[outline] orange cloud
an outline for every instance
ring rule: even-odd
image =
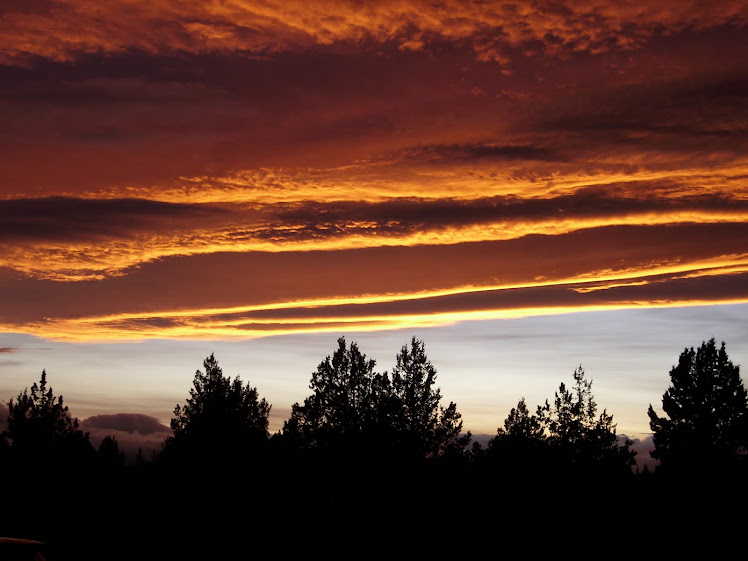
[[[141,340],[151,338],[222,339],[227,340],[310,332],[373,331],[447,325],[463,321],[499,319],[642,307],[676,307],[744,303],[748,302],[748,294],[741,286],[747,279],[744,273],[736,282],[731,292],[717,298],[701,299],[688,297],[689,287],[669,283],[664,297],[661,290],[654,293],[630,291],[622,298],[617,294],[609,299],[575,300],[569,297],[572,292],[583,295],[593,290],[582,290],[582,283],[540,284],[536,286],[497,288],[455,290],[452,296],[471,297],[468,308],[439,301],[450,297],[436,294],[391,295],[327,301],[293,302],[252,311],[231,309],[209,310],[184,310],[86,318],[49,320],[41,324],[23,326],[20,331],[53,339],[73,341]],[[608,284],[605,289],[641,287],[648,285],[647,281]],[[523,291],[532,292],[533,304],[522,304],[523,296],[518,296],[519,304],[511,301]],[[386,313],[370,313],[367,304],[385,304],[374,308],[386,308]],[[408,311],[415,306],[398,306],[403,303],[420,304],[420,311]],[[291,314],[272,314],[277,309],[289,310]],[[347,307],[354,308],[354,313],[338,314]],[[3,326],[9,330],[19,330],[17,326]],[[439,310],[444,304],[447,310]]]
[[[291,332],[396,329],[414,325],[440,325],[457,321],[640,306],[677,306],[748,301],[745,279],[748,269],[748,255],[741,241],[743,224],[692,225],[679,226],[619,227],[598,228],[549,237],[527,237],[503,242],[336,251],[235,254],[226,253],[166,260],[109,280],[68,283],[6,279],[5,284],[18,298],[5,306],[0,322],[6,330],[27,332],[48,337],[77,340],[163,338],[239,338]],[[206,294],[205,286],[215,286],[217,290]],[[734,249],[736,253],[714,253]]]
[[[577,231],[614,226],[647,226],[681,224],[745,223],[748,219],[748,209],[733,200],[715,200],[712,208],[704,207],[700,198],[691,204],[683,200],[620,200],[594,197],[590,199],[572,197],[545,199],[482,199],[475,201],[387,201],[369,207],[361,203],[340,207],[333,202],[300,204],[286,211],[273,205],[268,208],[231,209],[196,206],[145,205],[119,201],[83,204],[85,213],[101,213],[99,219],[89,218],[90,229],[81,228],[74,217],[58,216],[56,206],[74,210],[79,203],[74,200],[42,201],[39,211],[30,200],[24,218],[9,221],[5,226],[8,243],[0,247],[0,266],[43,278],[70,281],[124,274],[129,268],[166,257],[228,252],[269,252],[338,251],[389,246],[449,245],[478,242],[510,240],[532,235],[557,236]],[[168,228],[162,224],[164,217],[171,222]]]
[[[0,6],[4,32],[0,38],[0,267],[0,323],[4,328],[60,338],[237,337],[311,330],[378,329],[564,310],[744,301],[748,207],[748,154],[744,34],[748,11],[743,2],[534,2],[374,2],[134,1],[93,4],[81,1],[12,2]]]
[[[577,51],[599,52],[612,48],[635,49],[655,33],[673,33],[687,28],[703,29],[721,25],[742,26],[748,21],[748,9],[739,1],[705,4],[699,1],[647,3],[576,2],[539,2],[531,7],[522,2],[476,3],[455,0],[437,3],[420,0],[389,2],[316,1],[312,2],[207,1],[198,3],[178,0],[142,1],[91,4],[82,0],[63,0],[55,2],[10,3],[1,11],[5,29],[0,47],[1,61],[7,63],[25,62],[28,57],[42,57],[67,62],[82,53],[120,53],[132,49],[155,53],[243,52],[261,54],[343,43],[359,44],[368,41],[417,51],[441,41],[470,43],[478,59],[504,62],[509,59],[506,49],[528,44],[556,55]]]

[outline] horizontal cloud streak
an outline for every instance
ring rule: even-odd
[[[470,290],[450,295],[420,297],[416,295],[406,299],[379,302],[345,303],[327,305],[322,302],[310,302],[308,306],[288,307],[277,309],[215,313],[217,311],[185,310],[160,317],[157,311],[140,316],[94,317],[77,320],[49,320],[41,327],[46,336],[55,338],[93,340],[141,338],[239,338],[292,333],[351,330],[361,331],[444,325],[466,320],[522,317],[585,310],[619,309],[640,307],[685,306],[745,302],[748,298],[748,258],[734,273],[729,269],[710,279],[708,275],[642,275],[639,282],[603,285],[595,284],[601,291],[585,290],[587,283],[532,286],[503,289]],[[703,299],[704,293],[717,289],[720,296]]]
[[[0,323],[7,329],[63,338],[230,337],[343,328],[388,329],[409,325],[449,323],[461,319],[554,313],[575,309],[745,301],[748,297],[744,289],[748,258],[745,246],[745,223],[717,224],[595,228],[564,235],[530,236],[504,241],[406,247],[378,247],[358,250],[263,253],[223,253],[164,259],[108,280],[64,283],[5,274],[6,293],[16,296],[3,302]]]
[[[54,197],[41,199],[19,199],[0,201],[0,212],[4,217],[0,230],[0,240],[13,242],[26,241],[71,241],[85,239],[98,239],[110,237],[126,237],[130,233],[140,231],[157,231],[163,228],[164,223],[189,225],[223,213],[220,209],[203,205],[173,204],[139,199],[99,200]]]
[[[100,5],[93,12],[88,4],[74,0],[53,3],[33,2],[7,5],[1,12],[7,29],[0,50],[6,63],[20,63],[32,56],[68,61],[78,54],[100,51],[114,53],[134,49],[155,53],[172,52],[234,51],[265,54],[286,50],[302,50],[321,45],[375,43],[392,45],[393,49],[420,50],[436,47],[442,42],[469,42],[479,59],[504,62],[508,59],[507,48],[526,45],[559,55],[569,52],[636,48],[656,33],[674,33],[687,28],[701,29],[723,25],[745,25],[748,15],[743,3],[663,2],[654,7],[643,3],[614,4],[600,0],[595,2],[538,2],[532,11],[522,3],[510,2],[492,5],[481,3],[450,1],[437,3],[415,0],[404,2],[253,2],[231,3],[214,1],[194,3],[165,0],[146,3],[134,2]],[[31,31],[45,29],[43,40]]]
[[[60,338],[240,337],[299,331],[388,328],[579,309],[743,301],[748,235],[748,45],[744,40],[748,11],[743,2],[618,3],[601,0],[524,3],[426,2],[187,2],[168,0],[100,4],[68,0],[48,2],[5,2],[0,8],[4,31],[0,40],[0,252],[0,324],[4,329]]]
[[[476,198],[428,199],[405,197],[374,202],[301,200],[291,203],[259,204],[188,204],[126,199],[97,200],[58,198],[0,201],[0,208],[10,217],[0,228],[0,265],[45,278],[72,280],[121,274],[131,267],[163,257],[229,251],[253,251],[336,250],[393,245],[445,244],[514,239],[533,234],[561,234],[603,226],[696,223],[745,222],[748,217],[748,203],[742,193],[696,193],[701,187],[663,180],[577,186],[573,193],[542,197],[497,196]]]

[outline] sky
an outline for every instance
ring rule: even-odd
[[[493,434],[520,397],[538,405],[583,364],[599,406],[613,413],[619,432],[647,438],[646,406],[659,404],[680,351],[714,337],[724,342],[735,364],[748,364],[748,6],[745,2],[565,0],[529,2],[397,1],[126,0],[102,3],[83,0],[4,0],[0,10],[0,401],[14,396],[47,369],[51,386],[91,430],[116,430],[125,438],[163,438],[175,403],[185,400],[195,371],[212,351],[227,374],[250,382],[273,404],[271,428],[277,430],[293,404],[307,396],[310,375],[343,335],[385,369],[393,367],[396,352],[414,336],[424,339],[446,401],[455,401],[473,434]]]

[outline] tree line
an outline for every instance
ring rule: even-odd
[[[287,516],[281,501],[308,500],[305,524],[292,524],[296,532],[318,532],[319,517],[330,511],[354,535],[381,518],[376,513],[404,509],[420,530],[430,510],[447,508],[476,518],[520,527],[512,536],[525,536],[529,526],[522,522],[549,498],[570,491],[577,501],[563,500],[564,510],[573,517],[594,507],[610,508],[609,493],[641,493],[644,488],[673,505],[684,499],[675,481],[724,482],[744,475],[748,445],[748,396],[737,366],[729,360],[724,343],[719,348],[713,338],[681,353],[662,399],[662,416],[650,405],[648,411],[658,465],[655,473],[636,472],[632,442],[617,435],[613,415],[599,410],[583,367],[575,369],[570,386],[562,382],[553,397],[531,410],[522,397],[485,448],[472,441],[454,401],[445,404],[423,341],[414,338],[399,350],[392,372],[376,372],[374,361],[341,336],[333,353],[322,360],[310,379],[310,396],[294,405],[280,432],[269,434],[270,405],[250,383],[224,375],[214,355],[207,357],[195,375],[185,403],[176,405],[171,421],[172,434],[152,458],[139,457],[135,466],[127,467],[115,437],[106,437],[96,450],[59,397],[55,397],[44,370],[39,381],[8,401],[8,424],[0,436],[0,466],[5,480],[18,482],[13,492],[20,516],[0,518],[6,527],[62,543],[70,542],[70,534],[54,529],[55,517],[44,519],[56,497],[65,497],[71,507],[98,529],[96,544],[109,532],[87,514],[93,505],[120,519],[139,511],[138,504],[159,505],[175,501],[189,501],[188,512],[201,513],[240,507],[241,519],[260,524],[259,508]],[[241,550],[236,520],[207,520],[200,535],[233,536],[221,546]],[[175,515],[171,522],[172,539],[152,537],[154,543],[175,545],[191,525]],[[498,504],[513,504],[513,514],[500,514],[490,508]],[[60,559],[71,546],[57,551]],[[212,540],[202,545],[215,548]]]

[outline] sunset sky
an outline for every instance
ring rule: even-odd
[[[250,382],[273,404],[271,429],[277,430],[294,402],[303,400],[311,373],[343,334],[385,370],[413,335],[424,339],[446,401],[454,400],[472,433],[493,433],[522,395],[534,408],[583,364],[600,407],[613,414],[620,432],[646,439],[648,404],[659,405],[680,351],[712,337],[724,342],[734,363],[748,365],[748,14],[747,2],[568,0],[524,2],[166,0],[3,0],[0,14],[0,401],[14,396],[47,369],[52,387],[91,429],[127,431],[155,419],[138,434],[156,443],[206,355],[214,352],[225,373]]]

